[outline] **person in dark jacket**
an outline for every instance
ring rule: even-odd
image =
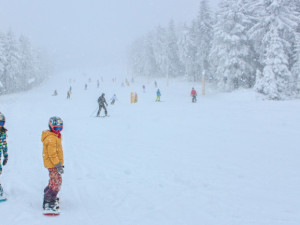
[[[102,94],[98,99],[99,109],[97,115],[98,118],[100,115],[101,110],[103,107],[105,114],[106,117],[107,115],[107,111],[106,106],[108,106],[108,105],[105,98],[105,94],[103,92]]]

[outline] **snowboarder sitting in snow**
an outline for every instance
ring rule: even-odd
[[[62,145],[61,132],[63,128],[63,122],[61,118],[55,116],[50,118],[49,123],[49,130],[43,131],[42,134],[41,140],[43,143],[43,159],[45,168],[47,168],[49,172],[49,177],[50,177],[48,185],[44,190],[44,197],[43,206],[44,210],[56,212],[58,209],[58,200],[57,195],[60,190],[62,182],[62,176],[60,175],[64,173],[64,159]]]
[[[161,93],[159,89],[158,89],[156,93],[157,96],[156,101],[160,101]]]
[[[98,118],[100,115],[101,109],[103,108],[105,112],[105,116],[107,116],[107,110],[105,106],[105,105],[108,106],[108,105],[105,98],[105,94],[103,92],[102,94],[98,99],[99,109],[97,115]]]
[[[111,105],[115,105],[114,104],[117,99],[116,94],[114,94],[111,99]]]
[[[195,103],[197,101],[196,96],[197,98],[197,93],[195,89],[193,87],[191,93],[192,98],[192,102]]]
[[[0,176],[2,173],[2,165],[4,166],[7,164],[8,160],[7,142],[6,137],[7,139],[6,131],[7,133],[7,129],[5,127],[4,129],[5,121],[5,117],[0,111]],[[3,189],[0,182],[0,201],[3,197]],[[2,162],[2,153],[4,157],[3,164]]]

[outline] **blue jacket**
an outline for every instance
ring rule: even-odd
[[[158,95],[156,96],[161,96],[161,94],[160,90],[157,90],[156,94]]]

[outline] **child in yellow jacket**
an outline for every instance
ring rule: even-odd
[[[64,172],[64,161],[62,145],[61,132],[63,128],[63,122],[61,118],[55,116],[50,118],[49,123],[49,130],[43,131],[42,134],[41,140],[43,143],[43,159],[45,168],[47,168],[49,172],[49,177],[50,177],[48,185],[44,190],[44,196],[43,207],[45,210],[56,211],[58,210],[58,200],[57,195],[60,190],[62,182],[62,176],[61,176]]]

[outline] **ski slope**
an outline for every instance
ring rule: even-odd
[[[300,100],[279,102],[271,101],[264,101],[252,91],[239,91],[232,93],[215,93],[208,88],[206,97],[199,96],[197,104],[192,104],[189,94],[193,84],[171,80],[168,88],[164,80],[157,80],[162,93],[161,102],[155,102],[155,91],[153,80],[149,83],[140,79],[129,87],[121,87],[121,80],[114,84],[108,74],[98,90],[96,84],[96,73],[84,76],[79,73],[64,73],[56,76],[34,90],[22,93],[0,96],[0,111],[4,113],[7,119],[9,160],[0,178],[9,201],[0,204],[0,225],[93,225],[97,224],[116,225],[300,225],[300,207],[299,203],[300,189],[300,146],[299,130],[300,118]],[[62,214],[57,218],[49,218],[42,215],[43,190],[48,181],[48,171],[43,167],[42,154],[41,132],[48,128],[48,118],[57,115],[64,119],[63,144],[65,159],[65,171],[62,188],[60,193]],[[95,118],[97,107],[97,99],[102,92],[106,93],[107,102],[115,92],[119,100],[113,105],[108,106],[109,118]],[[139,93],[139,103],[130,104],[130,91]],[[72,95],[70,100],[65,99],[70,85],[72,85]],[[58,97],[51,96],[55,88],[58,92]],[[76,78],[76,82],[69,83],[69,77]],[[142,84],[146,84],[146,94],[142,90]],[[200,85],[194,85],[200,95]],[[88,90],[84,90],[84,83],[88,83]],[[92,83],[88,82],[88,77],[92,77]]]

